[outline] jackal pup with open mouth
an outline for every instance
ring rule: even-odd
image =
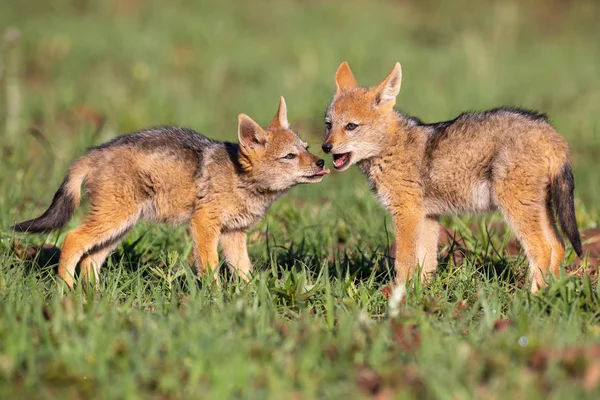
[[[464,113],[452,120],[428,124],[394,109],[402,78],[401,67],[397,62],[389,75],[378,85],[372,88],[359,87],[348,65],[345,61],[336,72],[337,90],[326,114],[326,137],[322,150],[333,155],[335,169],[342,171],[356,163],[366,176],[383,205],[393,215],[396,235],[395,269],[398,282],[404,282],[413,275],[416,266],[420,264],[423,277],[435,271],[437,264],[437,247],[439,235],[439,217],[448,214],[501,211],[522,244],[529,259],[532,292],[544,285],[548,272],[558,275],[565,250],[554,220],[554,206],[564,234],[569,238],[578,257],[582,254],[581,241],[576,221],[573,198],[574,182],[567,143],[549,123],[545,115],[517,108],[500,108],[478,113]]]
[[[194,241],[197,273],[201,274],[208,268],[216,272],[219,263],[217,250],[219,242],[227,261],[243,279],[248,279],[252,266],[247,252],[246,235],[249,228],[261,218],[273,201],[296,184],[319,182],[330,171],[324,168],[324,160],[308,152],[306,143],[289,128],[285,100],[281,97],[277,115],[265,130],[245,114],[240,114],[238,118],[239,144],[217,142],[188,129],[168,126],[144,130],[122,136],[90,150],[70,166],[67,176],[55,195],[49,208],[41,217],[14,225],[14,231],[35,233],[46,232],[63,227],[72,216],[80,201],[81,184],[85,183],[91,204],[90,213],[82,225],[67,234],[62,248],[58,275],[72,288],[76,266],[80,263],[81,274],[98,282],[100,268],[110,253],[140,219],[175,224],[189,221]]]

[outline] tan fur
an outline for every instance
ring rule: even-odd
[[[336,74],[337,91],[326,115],[328,130],[323,149],[334,154],[334,159],[349,160],[336,168],[343,171],[356,163],[368,179],[373,190],[393,217],[397,240],[395,266],[398,282],[404,282],[411,277],[417,264],[421,264],[423,276],[435,271],[438,236],[438,217],[446,214],[475,213],[500,210],[522,243],[529,257],[533,291],[544,286],[547,273],[558,274],[564,254],[564,246],[556,227],[548,188],[564,166],[570,167],[568,144],[541,116],[509,109],[497,109],[486,113],[461,115],[456,120],[435,124],[425,124],[394,110],[402,75],[399,63],[380,84],[372,88],[362,88],[358,86],[347,64],[343,63]],[[349,131],[347,123],[358,125]]]
[[[68,233],[65,239],[59,265],[59,275],[69,287],[73,287],[76,268],[79,262],[85,279],[98,281],[100,268],[110,253],[140,219],[157,222],[177,224],[189,221],[194,241],[198,275],[208,270],[217,272],[219,265],[217,248],[220,242],[226,260],[243,279],[248,279],[253,269],[246,249],[246,234],[249,228],[261,218],[271,203],[295,184],[318,182],[329,171],[323,169],[324,161],[307,151],[307,145],[288,126],[285,101],[281,97],[279,109],[273,121],[265,130],[246,115],[239,115],[238,133],[240,144],[225,144],[209,140],[195,133],[172,127],[157,128],[131,135],[132,141],[113,142],[92,149],[71,166],[66,182],[66,194],[72,198],[74,208],[80,199],[80,185],[85,181],[91,204],[90,212],[81,226]],[[295,155],[291,160],[284,157],[289,154]],[[172,143],[181,140],[181,146]]]

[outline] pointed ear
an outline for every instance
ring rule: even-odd
[[[266,134],[262,128],[246,114],[239,114],[238,119],[238,137],[240,145],[245,149],[255,150],[266,145]]]
[[[289,129],[289,124],[287,118],[287,108],[285,100],[283,96],[281,96],[280,99],[279,107],[275,116],[272,122],[270,123],[269,127],[278,127],[286,129]]]
[[[358,85],[350,68],[347,62],[343,61],[339,67],[336,73],[336,77],[335,77],[337,89],[336,93],[340,93],[342,90],[355,88],[359,86]]]
[[[391,102],[392,106],[396,104],[396,97],[400,91],[402,78],[402,72],[400,63],[397,62],[392,70],[389,74],[376,88],[377,96],[377,100],[379,104],[384,103]]]

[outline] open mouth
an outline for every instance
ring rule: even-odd
[[[337,170],[341,170],[348,166],[350,162],[351,158],[351,153],[349,152],[347,153],[333,154],[333,162],[334,166]]]
[[[330,170],[328,169],[323,169],[315,174],[311,175],[304,176],[304,178],[311,180],[321,180],[323,176],[324,176],[330,173]]]

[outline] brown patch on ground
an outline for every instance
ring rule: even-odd
[[[390,400],[396,397],[393,387],[384,384],[384,379],[371,369],[366,367],[359,369],[356,378],[356,383],[360,391],[364,394],[376,400]],[[405,373],[403,377],[408,380],[410,374]]]
[[[529,359],[528,365],[533,371],[540,372],[545,371],[548,366],[553,363],[558,365],[567,372],[569,376],[573,379],[581,381],[585,390],[589,392],[594,390],[600,387],[600,345],[597,344],[585,347],[571,347],[563,349],[540,348],[533,352]]]
[[[403,350],[412,352],[416,351],[419,347],[421,342],[420,333],[418,327],[414,324],[404,324],[400,322],[395,321],[391,321],[390,324],[392,330],[396,341]]]
[[[381,292],[386,299],[389,300],[391,297],[395,284],[385,285],[381,290]]]
[[[371,369],[367,368],[362,368],[358,373],[356,377],[356,381],[357,385],[362,392],[368,395],[374,396],[378,394],[381,390],[382,385],[381,380],[377,373]]]
[[[511,324],[511,320],[509,319],[500,319],[495,321],[493,326],[493,330],[499,332],[506,330]]]
[[[370,367],[365,366],[359,369],[356,373],[355,381],[359,390],[369,398],[380,400],[390,400],[398,397],[398,390],[409,390],[413,397],[418,398],[426,398],[422,379],[417,367],[411,363],[407,365],[399,365],[392,371],[378,373]]]
[[[18,238],[13,241],[13,250],[19,259],[29,261],[37,259],[37,263],[42,266],[58,264],[61,252],[59,248],[51,244],[43,244],[42,246],[30,247],[24,246]]]
[[[452,317],[455,319],[459,319],[463,317],[464,313],[469,310],[471,306],[468,302],[461,300],[460,300],[455,304],[455,308],[452,313]]]
[[[588,229],[581,232],[582,242],[584,243],[582,247],[583,251],[583,259],[576,258],[573,263],[573,264],[567,267],[567,273],[581,277],[585,274],[587,274],[593,279],[598,278],[598,271],[600,264],[600,228],[591,228],[593,229]]]

